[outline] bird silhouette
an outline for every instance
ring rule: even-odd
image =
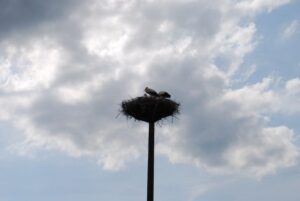
[[[151,96],[153,96],[157,97],[158,95],[158,93],[154,90],[148,87],[147,86],[144,90],[145,92]]]
[[[170,98],[171,96],[168,92],[164,91],[160,91],[158,94],[159,97],[166,98]]]

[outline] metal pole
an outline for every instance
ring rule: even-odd
[[[148,150],[148,169],[147,188],[147,201],[153,201],[154,199],[154,147],[155,141],[154,130],[155,126],[154,122],[150,122],[149,125],[149,131]]]

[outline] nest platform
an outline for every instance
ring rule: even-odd
[[[156,122],[164,118],[171,116],[176,116],[179,112],[179,106],[180,104],[170,99],[160,97],[150,96],[143,96],[139,97],[128,100],[123,101],[121,105],[122,109],[122,111],[121,111],[125,116],[129,118],[133,118],[137,120],[144,121],[150,123]]]

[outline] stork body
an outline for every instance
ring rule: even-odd
[[[145,92],[151,96],[153,96],[157,97],[158,95],[158,93],[154,90],[150,88],[146,87],[144,90]]]
[[[158,94],[159,97],[164,98],[170,98],[171,96],[168,92],[164,91],[160,91]]]

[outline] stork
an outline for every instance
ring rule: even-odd
[[[160,91],[158,94],[159,97],[164,98],[170,98],[171,96],[168,92],[164,91]]]
[[[154,90],[150,88],[146,87],[144,90],[145,92],[151,96],[153,96],[157,97],[158,95],[158,93]]]

